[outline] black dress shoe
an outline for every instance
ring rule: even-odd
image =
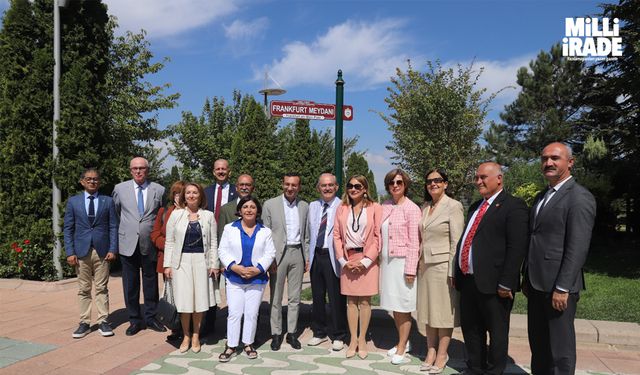
[[[156,320],[154,319],[147,323],[147,327],[155,331],[160,332],[165,332],[167,331],[166,327]]]
[[[272,335],[271,350],[276,351],[277,351],[280,349],[282,342],[282,337],[279,335]]]
[[[136,334],[142,329],[140,325],[139,324],[131,323],[129,327],[127,329],[125,333],[126,333],[126,336],[132,336]]]
[[[301,349],[301,345],[300,341],[296,338],[294,334],[290,333],[289,332],[286,336],[286,342],[294,349]]]

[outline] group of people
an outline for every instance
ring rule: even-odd
[[[129,165],[133,179],[116,185],[112,197],[98,194],[99,176],[97,169],[86,169],[79,180],[86,191],[69,199],[65,216],[65,248],[69,264],[77,266],[81,322],[73,337],[81,338],[91,331],[91,284],[95,282],[99,332],[105,336],[114,335],[108,323],[108,265],[119,253],[123,268],[123,284],[130,325],[125,334],[134,335],[145,326],[158,331],[166,330],[155,318],[158,295],[158,273],[171,282],[182,325],[180,352],[200,352],[200,333],[215,322],[216,288],[224,289],[228,306],[227,343],[218,360],[225,362],[242,352],[249,358],[256,358],[255,338],[259,308],[266,285],[270,284],[270,309],[271,350],[280,350],[283,340],[294,349],[302,348],[296,335],[303,274],[310,271],[312,295],[312,337],[306,344],[313,347],[331,339],[331,348],[338,352],[346,346],[345,357],[368,357],[367,332],[371,316],[371,297],[379,293],[381,307],[392,312],[399,340],[388,352],[392,364],[409,362],[411,313],[417,310],[417,323],[427,338],[427,355],[419,370],[441,374],[448,360],[448,348],[454,327],[461,326],[467,353],[467,372],[474,374],[503,374],[507,363],[509,317],[516,292],[521,290],[528,298],[529,337],[533,374],[572,374],[575,370],[575,335],[573,322],[580,290],[585,286],[581,271],[588,251],[595,214],[595,199],[570,176],[574,161],[570,148],[562,143],[550,143],[541,153],[541,169],[550,186],[537,196],[531,208],[503,189],[503,168],[493,161],[479,164],[473,180],[482,199],[470,205],[465,225],[462,203],[447,195],[448,179],[446,171],[436,168],[425,173],[425,202],[422,209],[407,197],[412,179],[401,169],[390,170],[383,181],[391,199],[379,204],[370,198],[368,180],[362,175],[349,176],[342,199],[337,197],[338,186],[334,174],[320,174],[316,185],[320,197],[309,204],[298,197],[302,181],[297,173],[288,173],[282,179],[282,194],[261,204],[253,195],[254,182],[250,174],[239,175],[235,185],[228,183],[229,165],[225,159],[214,162],[215,184],[204,189],[198,183],[175,182],[170,190],[168,207],[161,207],[165,188],[147,180],[148,164],[144,158],[134,158]],[[285,283],[287,287],[287,333],[283,336],[282,307]],[[139,304],[141,270],[145,305],[143,319]]]

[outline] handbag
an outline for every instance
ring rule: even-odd
[[[172,288],[172,284],[170,280],[165,280],[164,285],[164,290],[162,298],[159,301],[157,307],[157,313],[156,318],[169,329],[172,330],[178,329],[180,326],[180,319],[179,314],[175,305]]]

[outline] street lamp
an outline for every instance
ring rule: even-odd
[[[60,7],[66,7],[68,0],[55,0],[53,12],[54,16],[54,67],[53,90],[54,107],[52,139],[53,147],[53,164],[56,164],[59,151],[57,145],[57,123],[60,119],[60,109],[59,86],[61,66],[60,39]],[[61,251],[60,234],[61,235],[59,206],[61,202],[61,193],[55,181],[55,167],[52,172],[52,224],[54,236],[53,257],[53,262],[56,269],[57,278],[62,280],[62,266],[60,262]]]
[[[264,108],[265,114],[269,119],[270,113],[268,106],[268,96],[275,96],[284,94],[287,90],[282,89],[280,85],[273,78],[268,75],[268,72],[265,72],[264,88],[258,92],[264,95]],[[279,87],[277,88],[268,88],[268,84],[269,78]]]

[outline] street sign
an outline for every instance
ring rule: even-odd
[[[270,105],[270,112],[271,116],[278,117],[317,120],[335,120],[336,116],[336,108],[335,104],[327,104],[317,103],[310,101],[281,101],[273,100]],[[353,118],[353,107],[345,105],[343,108],[343,119],[350,122]]]

